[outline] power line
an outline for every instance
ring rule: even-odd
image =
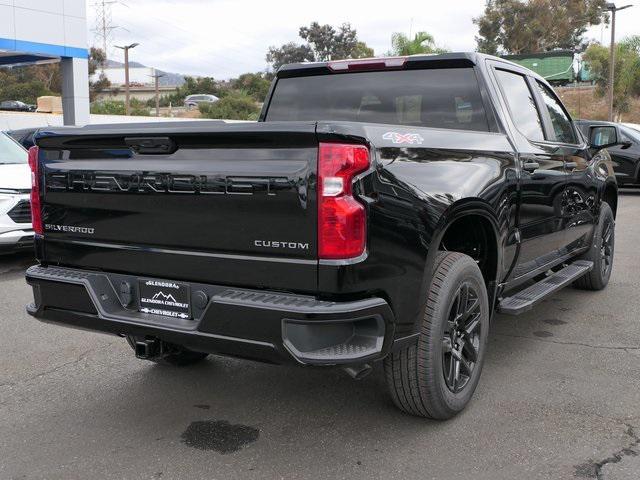
[[[116,0],[100,0],[90,5],[95,9],[96,15],[93,31],[98,44],[101,45],[106,58],[109,56],[109,49],[110,45],[113,40],[113,30],[119,27],[113,25],[111,8],[113,4],[118,3]]]

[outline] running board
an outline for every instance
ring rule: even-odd
[[[501,300],[498,306],[498,312],[509,315],[518,315],[529,310],[548,296],[558,291],[592,270],[594,262],[578,260],[538,282],[521,291],[510,297],[506,297]]]

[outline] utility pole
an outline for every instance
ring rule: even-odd
[[[614,3],[607,3],[605,7],[609,11],[611,12],[611,40],[610,44],[609,67],[608,94],[608,113],[609,121],[614,121],[614,109],[613,111],[615,68],[615,32],[616,12],[630,7],[633,5],[626,5],[622,7],[616,7]]]
[[[127,116],[130,115],[130,93],[129,70],[129,60],[128,55],[129,49],[135,48],[140,43],[134,43],[129,45],[123,46],[117,46],[115,47],[124,50],[125,75],[125,112]]]
[[[154,78],[155,88],[155,95],[156,113],[156,117],[160,117],[159,92],[159,78],[163,77],[166,75],[164,74],[158,74],[154,69],[154,75],[151,75],[152,78]]]

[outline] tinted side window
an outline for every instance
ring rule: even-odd
[[[434,69],[344,73],[301,77],[281,78],[277,82],[266,117],[267,121],[344,121],[483,131],[488,131],[489,127],[476,76],[473,68],[435,68]]]
[[[509,109],[513,120],[519,131],[531,140],[544,140],[544,135],[541,120],[534,99],[533,95],[528,86],[524,76],[514,73],[502,70],[496,70],[495,72],[504,92]]]
[[[550,116],[555,138],[549,140],[555,140],[559,142],[573,144],[577,143],[577,139],[570,120],[560,104],[548,87],[536,81],[540,94],[546,106]]]
[[[594,131],[593,129],[597,126],[593,126],[591,134],[592,140],[596,145],[605,145],[615,143],[618,141],[616,130],[614,127],[604,126],[604,128],[599,128]]]

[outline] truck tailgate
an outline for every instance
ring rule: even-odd
[[[253,287],[265,287],[314,292],[317,285],[317,218],[315,192],[317,145],[314,123],[179,124],[141,125],[63,130],[41,133],[37,141],[40,148],[40,173],[44,181],[43,216],[46,249],[41,260],[45,263],[96,269],[164,278]]]

